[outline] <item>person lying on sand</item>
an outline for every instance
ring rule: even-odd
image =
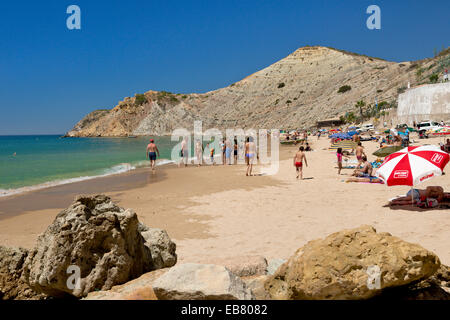
[[[345,181],[348,182],[360,182],[377,183],[382,183],[384,182],[380,179],[376,177],[372,177],[373,176],[369,177],[357,177],[349,178]]]
[[[425,190],[421,189],[413,189],[408,191],[405,197],[402,197],[392,200],[389,205],[410,205],[413,201],[416,205],[419,202],[424,202],[429,198],[436,199],[438,203],[442,202],[442,201],[446,196],[442,187],[438,186],[428,186]]]

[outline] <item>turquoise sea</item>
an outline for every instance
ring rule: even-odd
[[[124,138],[62,138],[56,135],[34,135],[32,136],[0,136],[0,196],[43,187],[88,179],[94,177],[124,172],[149,165],[145,151],[150,137]],[[170,162],[170,156],[172,148],[177,142],[172,142],[170,137],[153,137],[160,151],[161,156],[157,161],[158,165]]]

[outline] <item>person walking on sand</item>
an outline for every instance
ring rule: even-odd
[[[181,150],[180,152],[181,160],[179,165],[180,167],[182,162],[183,164],[183,166],[186,167],[188,162],[188,159],[189,155],[187,143],[187,138],[184,138],[182,142],[181,143]]]
[[[200,140],[199,139],[196,143],[195,147],[195,151],[197,162],[198,167],[200,167],[202,165],[203,155],[203,146]]]
[[[342,165],[342,161],[343,157],[345,157],[348,161],[348,157],[344,156],[343,154],[342,148],[338,148],[337,151],[336,155],[337,155],[338,172],[338,175],[342,174],[341,173]]]
[[[305,165],[308,166],[306,158],[304,151],[304,147],[302,146],[300,146],[299,150],[295,155],[293,159],[293,162],[294,166],[296,169],[297,174],[296,178],[302,180],[303,180],[302,170],[303,164],[304,161],[305,163]]]
[[[159,151],[155,143],[154,144],[154,139],[150,139],[150,143],[147,145],[146,152],[146,156],[150,161],[152,171],[153,170],[155,170],[155,165],[157,155],[158,157],[160,156]]]
[[[245,157],[247,165],[246,176],[252,176],[252,170],[255,157],[255,144],[252,137],[247,137],[247,141],[245,145]]]
[[[363,149],[362,144],[361,142],[358,142],[355,153],[356,153],[356,157],[358,162],[357,168],[359,168],[361,165],[363,161],[362,158],[363,156],[367,156],[366,155],[364,151],[364,147]]]

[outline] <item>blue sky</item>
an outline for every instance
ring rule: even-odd
[[[311,1],[282,1],[246,0],[208,1],[136,0],[118,1],[78,0],[8,1],[0,1],[0,135],[13,134],[57,134],[66,132],[87,113],[97,108],[112,108],[125,97],[151,90],[163,90],[179,93],[204,92],[226,86],[283,58],[298,48],[307,45],[323,45],[395,61],[415,60],[433,56],[433,50],[449,46],[450,32],[450,1],[367,1],[361,0]],[[67,6],[75,4],[81,8],[81,30],[70,30],[66,28]],[[368,30],[366,9],[371,3],[381,7],[381,30]]]

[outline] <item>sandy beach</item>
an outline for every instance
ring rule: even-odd
[[[287,258],[297,249],[308,241],[325,236],[333,232],[366,224],[373,225],[378,231],[388,232],[405,240],[419,244],[437,254],[444,264],[450,265],[450,210],[415,210],[410,208],[394,209],[385,206],[390,198],[406,194],[410,187],[388,187],[382,184],[352,183],[345,182],[353,170],[343,168],[342,175],[337,174],[335,153],[328,150],[330,142],[325,136],[319,140],[315,137],[310,137],[314,151],[307,153],[308,166],[304,171],[305,180],[296,181],[292,158],[298,147],[292,146],[281,146],[280,151],[281,162],[279,171],[273,175],[264,174],[268,169],[258,164],[253,171],[262,174],[252,177],[245,177],[245,166],[209,166],[181,168],[171,165],[160,167],[154,175],[149,169],[141,169],[123,174],[55,187],[0,199],[0,245],[32,247],[37,237],[53,220],[57,213],[71,203],[76,194],[105,193],[121,206],[135,210],[140,220],[148,226],[165,229],[177,245],[178,258],[180,262],[203,262],[230,257],[252,255],[261,255],[267,258]],[[450,177],[448,173],[417,186],[421,188],[432,185],[439,185],[450,192]],[[379,146],[374,142],[362,142],[371,161],[376,158],[371,155]],[[420,144],[435,144],[443,140],[439,138],[420,140],[413,137]]]

